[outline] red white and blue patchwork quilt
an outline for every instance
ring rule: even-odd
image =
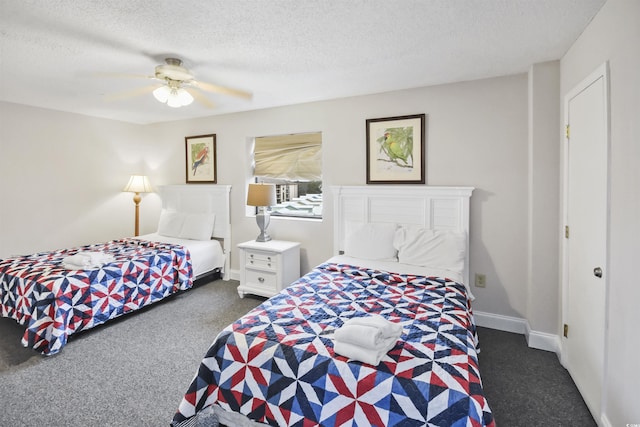
[[[341,264],[325,263],[223,330],[208,350],[174,417],[172,425],[187,425],[213,408],[242,414],[255,421],[276,426],[494,426],[493,416],[485,399],[478,366],[475,324],[464,286],[448,279],[398,274]],[[402,325],[403,334],[393,349],[386,354],[377,367],[349,359],[335,353],[331,333],[352,317],[377,314]]]
[[[0,260],[0,315],[14,319],[27,328],[21,343],[25,346],[32,347],[46,355],[53,355],[60,351],[71,334],[94,327],[114,318],[158,301],[178,291],[192,287],[192,271],[190,255],[187,249],[177,245],[126,238],[109,242]],[[63,265],[62,260],[79,252],[101,252],[115,256],[115,261],[93,270],[67,270]]]

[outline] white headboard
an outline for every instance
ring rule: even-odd
[[[225,264],[225,276],[229,275],[231,244],[230,201],[231,185],[189,184],[182,184],[180,185],[167,185],[158,187],[158,192],[162,200],[162,207],[164,208],[187,213],[211,213],[215,214],[214,228],[211,236],[217,240],[221,240],[226,257]]]
[[[408,225],[418,225],[428,229],[442,229],[467,232],[467,250],[463,275],[466,284],[469,284],[469,217],[470,199],[474,187],[445,187],[394,185],[384,186],[332,186],[334,209],[334,254],[338,254],[344,249],[346,221],[373,222],[384,222]]]

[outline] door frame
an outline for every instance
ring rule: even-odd
[[[605,289],[604,314],[605,323],[604,328],[604,341],[602,375],[603,384],[606,384],[608,356],[609,296],[610,236],[611,161],[610,126],[610,92],[609,65],[608,61],[600,65],[589,75],[564,95],[564,126],[562,140],[563,140],[562,207],[561,241],[562,250],[561,271],[561,296],[562,300],[561,309],[561,320],[560,331],[564,331],[562,326],[567,323],[568,307],[568,288],[569,284],[568,269],[568,240],[565,236],[565,227],[568,223],[569,153],[570,127],[568,138],[566,131],[566,126],[569,122],[569,101],[602,77],[604,81],[604,89],[605,103],[604,108],[606,155],[606,220],[605,231],[606,239],[605,258],[603,268],[605,273],[603,277]],[[563,366],[567,367],[567,347],[566,340],[561,332],[561,354],[560,361]],[[600,411],[596,420],[600,425],[599,418],[605,413],[606,391],[603,387],[600,399]]]

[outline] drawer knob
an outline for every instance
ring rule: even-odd
[[[271,257],[266,258],[269,260],[267,261],[271,261]]]
[[[254,256],[254,254],[250,254],[250,258],[253,258]]]
[[[255,262],[252,260],[250,260],[250,263],[252,264]]]
[[[258,281],[261,283],[263,283],[265,279],[262,277],[258,277]]]
[[[271,263],[268,263],[268,267],[271,267]]]

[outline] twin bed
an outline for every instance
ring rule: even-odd
[[[14,319],[26,328],[21,343],[49,356],[58,353],[66,344],[70,335],[102,324],[107,321],[157,302],[177,292],[191,288],[195,279],[216,272],[228,278],[228,249],[230,245],[229,186],[196,186],[176,185],[159,187],[163,208],[157,233],[133,238],[125,238],[103,243],[9,258],[0,260],[0,316]],[[88,255],[109,261],[76,269],[67,262]]]
[[[479,347],[470,302],[468,258],[469,201],[472,189],[465,187],[334,187],[334,256],[223,330],[208,349],[171,422],[174,427],[223,424],[230,426],[429,426],[494,426],[494,420],[483,393],[477,357]],[[366,320],[377,315],[402,327],[401,337],[376,366],[336,352],[337,331],[351,319]],[[370,348],[362,347],[359,351],[370,352]]]

